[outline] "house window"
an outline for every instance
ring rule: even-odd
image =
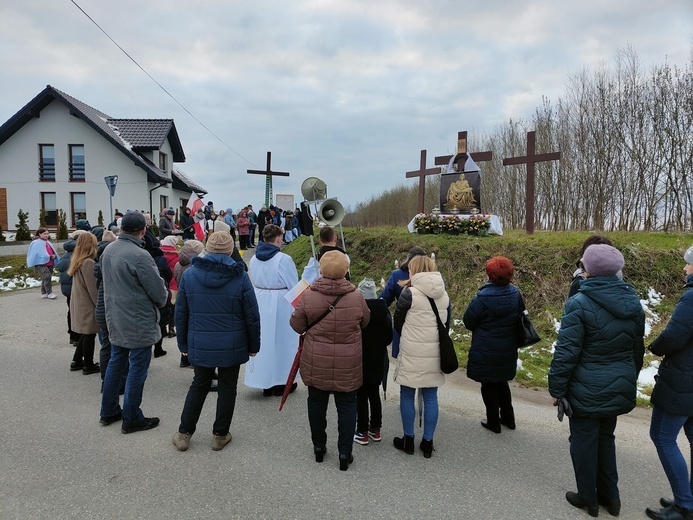
[[[69,152],[70,160],[69,167],[70,181],[85,181],[85,164],[84,145],[69,145]]]
[[[159,216],[161,216],[164,210],[168,209],[168,197],[166,196],[160,196],[160,207]]]
[[[46,181],[55,182],[55,154],[54,145],[50,144],[39,144],[39,181]]]
[[[82,219],[86,219],[86,194],[78,192],[70,192],[71,204],[71,227],[75,227],[77,220]]]
[[[41,200],[41,208],[45,214],[45,224],[48,226],[57,226],[58,220],[57,213],[56,192],[40,192]]]
[[[167,171],[167,156],[164,152],[159,152],[159,168],[163,171]]]

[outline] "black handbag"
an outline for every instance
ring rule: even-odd
[[[541,339],[531,321],[521,293],[519,293],[520,312],[517,325],[517,332],[518,348],[521,348],[529,346],[541,341]]]
[[[446,327],[441,320],[437,308],[433,299],[428,297],[429,302],[436,317],[439,338],[439,342],[441,370],[444,374],[451,374],[459,368],[459,364],[453,342]]]

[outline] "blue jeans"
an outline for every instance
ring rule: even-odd
[[[587,502],[591,504],[597,504],[599,498],[610,500],[620,499],[618,487],[618,474],[617,470],[614,432],[617,422],[617,416],[611,416],[600,418],[587,418],[574,416],[569,419],[570,433],[570,452],[576,480],[578,494]]]
[[[437,387],[420,388],[423,399],[423,412],[424,422],[423,439],[432,441],[438,421],[438,408]],[[416,389],[405,386],[400,386],[400,409],[404,435],[414,437],[415,408],[415,395]]]
[[[231,423],[235,407],[237,392],[237,383],[239,375],[240,365],[229,367],[218,367],[218,387],[216,416],[212,431],[216,435],[224,436],[229,433]],[[193,434],[200,416],[206,398],[210,390],[215,369],[214,367],[205,367],[195,366],[193,380],[188,392],[181,417],[179,432]]]
[[[255,225],[253,224],[251,224],[249,231],[249,244],[254,246],[255,244],[255,239],[254,241],[255,233]]]
[[[128,349],[112,344],[111,357],[109,361],[104,380],[101,411],[101,417],[108,417],[116,415],[121,410],[119,404],[119,391],[121,380],[129,359],[129,370],[126,381],[122,410],[123,426],[135,425],[144,421],[144,416],[140,408],[144,384],[146,380],[152,354],[151,346],[143,348]]]
[[[353,445],[353,436],[356,428],[357,408],[357,392],[333,392],[321,390],[315,387],[309,386],[307,403],[308,407],[308,415],[314,449],[326,447],[327,437],[326,431],[327,423],[326,416],[330,393],[333,393],[338,417],[338,448],[339,454],[347,457],[352,453]]]
[[[670,415],[654,405],[651,421],[650,436],[657,450],[660,460],[673,492],[675,502],[677,506],[688,509],[693,509],[693,473],[689,477],[689,471],[684,457],[677,443],[677,437],[682,427],[692,449],[692,459],[693,457],[693,417]]]

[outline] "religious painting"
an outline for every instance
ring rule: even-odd
[[[461,173],[450,173],[441,175],[440,204],[443,213],[449,213],[455,207],[462,213],[470,214],[475,207],[479,212],[481,209],[480,196],[481,179],[480,172],[476,171]]]

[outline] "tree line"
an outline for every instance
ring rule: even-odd
[[[603,64],[592,70],[584,69],[570,76],[563,95],[555,101],[543,98],[529,121],[511,120],[488,133],[472,135],[469,150],[492,150],[494,159],[482,164],[482,211],[500,215],[506,228],[523,228],[525,220],[526,166],[502,166],[502,158],[526,155],[526,131],[536,130],[536,154],[561,151],[561,160],[536,164],[535,228],[549,230],[634,230],[679,232],[692,229],[693,221],[693,48],[686,64],[681,67],[666,62],[644,69],[633,48],[618,49],[612,65]],[[416,212],[418,186],[411,183],[393,189],[358,205],[345,221],[346,225],[400,225],[409,221]],[[439,176],[427,181],[426,209],[438,204]]]

